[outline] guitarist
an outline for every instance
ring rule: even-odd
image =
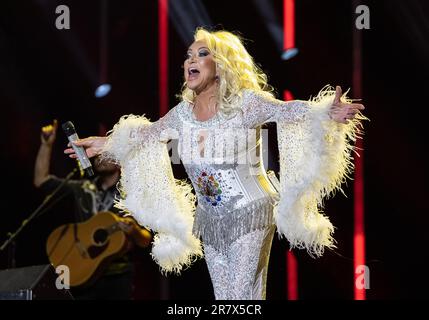
[[[75,222],[82,222],[90,218],[99,211],[110,211],[119,215],[118,209],[113,206],[115,197],[119,196],[116,185],[120,178],[120,168],[112,163],[102,162],[97,159],[92,163],[97,176],[91,180],[70,180],[64,187],[64,191],[72,194],[75,205],[74,211],[75,217]],[[75,299],[131,299],[133,284],[133,267],[128,254],[111,263],[99,279],[89,287],[71,289]],[[41,137],[41,144],[36,158],[34,176],[34,185],[48,195],[64,180],[49,173],[52,151],[56,136],[58,123],[55,119],[52,124],[42,128]],[[133,220],[130,218],[120,225],[137,246],[144,247],[149,245],[152,239],[150,232],[144,229],[138,228]]]

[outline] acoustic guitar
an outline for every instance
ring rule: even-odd
[[[74,287],[88,284],[95,280],[107,266],[111,261],[123,255],[128,251],[132,244],[127,236],[124,227],[125,218],[120,217],[110,212],[99,212],[87,221],[80,223],[75,223],[63,225],[57,228],[49,235],[46,245],[46,249],[49,260],[54,267],[61,265],[65,265],[69,268],[70,286]],[[142,229],[135,223],[134,228]],[[130,223],[125,225],[130,228]],[[141,231],[136,230],[138,234]],[[150,235],[147,230],[143,229]]]

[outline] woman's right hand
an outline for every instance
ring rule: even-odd
[[[77,146],[82,146],[85,150],[88,157],[89,158],[95,157],[96,156],[100,154],[106,142],[107,137],[102,137],[94,136],[75,141],[75,142],[72,143]],[[64,150],[64,153],[69,155],[70,158],[77,158],[77,157],[73,148],[68,148]],[[68,146],[71,147],[71,143],[69,143]]]

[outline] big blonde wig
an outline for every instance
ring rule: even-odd
[[[226,115],[230,115],[237,109],[243,89],[250,89],[268,96],[272,96],[272,87],[268,85],[266,75],[255,63],[253,59],[244,46],[240,37],[228,31],[209,31],[203,28],[198,28],[195,32],[194,37],[194,41],[204,41],[209,49],[216,64],[216,69],[218,77],[218,87],[216,101],[218,105],[219,111]],[[195,92],[186,87],[186,82],[182,86],[181,99],[193,104],[195,97]]]

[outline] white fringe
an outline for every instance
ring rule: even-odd
[[[117,200],[116,206],[121,209],[132,214],[139,224],[157,232],[153,242],[152,257],[159,265],[162,272],[169,272],[180,273],[183,267],[191,264],[194,259],[203,255],[200,240],[193,236],[192,229],[195,210],[195,197],[191,191],[191,185],[174,178],[166,145],[160,141],[160,136],[156,127],[157,123],[151,123],[146,117],[130,115],[122,117],[109,134],[103,156],[113,159],[121,165],[121,173],[120,188],[122,199]]]
[[[332,195],[338,190],[342,191],[341,186],[354,170],[352,151],[356,152],[353,144],[361,133],[361,120],[368,120],[360,113],[356,114],[356,118],[346,124],[338,123],[330,119],[328,112],[332,105],[335,94],[335,89],[328,86],[321,90],[317,96],[310,101],[310,110],[303,123],[278,123],[278,136],[280,156],[280,176],[281,190],[280,201],[275,209],[275,219],[280,237],[285,236],[289,241],[291,248],[305,248],[310,255],[320,257],[323,253],[325,248],[335,248],[333,236],[334,228],[328,218],[318,209],[323,207],[323,199]],[[347,99],[344,94],[342,99]]]
[[[221,252],[225,253],[232,243],[244,235],[256,230],[260,230],[269,226],[273,225],[273,201],[269,198],[263,198],[254,201],[239,209],[233,211],[227,212],[220,217],[216,216],[200,207],[197,208],[193,230],[194,235],[199,238],[201,236],[205,245],[209,245]]]

